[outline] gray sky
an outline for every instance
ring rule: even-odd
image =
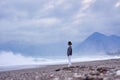
[[[120,0],[0,0],[0,43],[11,41],[15,41],[26,42],[35,44],[36,43],[50,43],[66,41],[71,40],[75,42],[79,42],[83,40],[92,33],[95,32],[99,32],[103,33],[107,35],[115,34],[116,35],[120,35]]]

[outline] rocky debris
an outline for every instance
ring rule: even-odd
[[[4,72],[0,72],[0,80],[120,80],[120,64],[116,63],[114,63],[116,61],[113,61],[112,60],[108,62],[106,61],[105,63],[104,61],[100,62],[89,63],[78,66],[77,64],[77,66],[65,67],[64,66],[54,67],[52,65],[52,68],[48,67],[44,69],[34,69],[24,70],[8,71]],[[115,64],[113,66],[112,62]],[[106,63],[108,64],[105,64]]]
[[[117,76],[120,76],[120,70],[117,70],[116,73]]]
[[[56,77],[52,80],[59,80],[59,77]]]
[[[82,75],[78,73],[74,73],[73,76],[74,78],[78,78],[82,77]]]
[[[96,76],[94,75],[98,76],[101,74],[97,71],[90,71],[89,74],[93,76]]]
[[[82,69],[87,67],[83,66],[71,66],[69,67],[64,67],[61,69],[57,69],[54,71],[66,70],[67,71],[75,69]]]
[[[105,67],[101,67],[97,68],[97,71],[101,73],[106,73],[107,72],[109,68]]]
[[[57,69],[54,71],[60,71],[62,69]]]

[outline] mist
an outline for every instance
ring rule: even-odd
[[[66,64],[67,62],[67,56],[63,56],[62,58],[62,55],[60,59],[60,57],[58,58],[54,57],[54,56],[50,58],[45,57],[41,57],[37,58],[30,56],[24,56],[20,54],[22,53],[15,53],[11,51],[1,51],[0,54],[0,67],[11,66],[16,66],[20,65],[18,66],[23,65],[46,65],[61,64]],[[87,56],[83,55],[85,56],[81,55],[73,55],[72,58],[72,62],[76,62],[89,61],[100,60],[111,59],[120,58],[120,56],[111,56],[105,55],[101,53],[100,55],[89,56],[85,55]]]

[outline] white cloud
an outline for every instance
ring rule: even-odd
[[[0,23],[3,27],[8,27],[8,25],[10,25],[12,29],[13,26],[18,27],[25,27],[29,26],[30,28],[31,25],[36,26],[42,26],[40,25],[45,26],[52,26],[56,24],[60,24],[61,22],[61,20],[57,18],[51,17],[50,18],[48,17],[46,18],[35,18],[29,19],[15,20],[1,20]],[[7,24],[4,24],[5,23]]]
[[[1,29],[1,35],[0,33],[1,37],[1,42],[14,41],[21,41],[31,43],[31,42],[34,43],[48,43],[52,41],[56,42],[56,40],[60,39],[58,38],[58,37],[60,36],[56,37],[58,35],[56,35],[57,33],[53,31],[55,30],[56,32],[57,25],[60,24],[61,24],[61,20],[57,19],[59,18],[54,18],[50,17],[52,18],[48,18],[34,19],[26,19],[18,21],[14,21],[14,20],[12,21],[4,20],[0,22],[1,26],[2,24]],[[54,39],[53,37],[55,37],[59,39],[57,39]],[[4,24],[5,23],[7,24]]]
[[[55,13],[58,12],[65,12],[69,10],[72,6],[72,5],[71,1],[73,0],[56,0],[58,1],[54,0],[48,0],[43,6],[41,10],[41,12],[47,15],[48,15],[52,13],[54,14],[55,11]]]
[[[81,5],[82,5],[80,9],[76,12],[72,18],[73,18],[73,22],[74,26],[76,24],[81,24],[84,20],[84,18],[86,18],[92,15],[93,17],[93,15],[88,13],[87,11],[90,9],[87,9],[91,7],[90,6],[94,3],[95,3],[96,0],[82,0]]]
[[[50,3],[49,1],[46,5],[45,3],[42,10],[44,12],[47,12],[55,8],[55,6],[52,1]]]
[[[0,52],[0,67],[10,66],[23,65],[43,65],[56,64],[59,62],[59,63],[63,62],[62,63],[64,62],[65,64],[65,60],[59,61],[59,59],[57,60],[56,58],[56,60],[48,58],[39,58],[41,57],[37,58],[31,57],[21,55],[21,53],[16,53],[9,51],[4,51]]]
[[[120,7],[120,0],[118,0],[118,1],[115,5],[115,7]]]
[[[6,66],[19,65],[33,64],[35,64],[34,60],[33,62],[34,58],[30,57],[25,57],[19,54],[15,54],[12,52],[7,52],[3,51],[1,52],[0,53],[0,66]]]
[[[39,19],[27,19],[26,21],[26,19],[18,22],[18,26],[20,23],[20,26],[32,26],[30,25],[37,26],[42,26],[40,25],[44,26],[47,26],[48,27],[52,26],[56,24],[58,24],[62,21],[57,18],[41,18]]]
[[[82,0],[82,6],[81,11],[83,11],[90,7],[91,3],[92,4],[97,0]]]
[[[110,0],[77,0],[79,1],[71,0],[57,0],[59,1],[53,0],[34,0],[36,1],[22,0],[18,1],[14,0],[2,0],[2,2],[0,4],[0,41],[3,42],[1,41],[5,42],[13,40],[14,41],[23,41],[31,43],[32,42],[41,43],[63,41],[70,39],[74,41],[78,40],[82,41],[84,36],[84,38],[85,38],[92,33],[98,31],[104,33],[113,34],[117,34],[118,36],[119,30],[119,15],[120,17],[119,13],[120,13],[118,8],[116,9],[114,9],[113,5],[119,6],[119,0],[116,4],[116,1]],[[113,26],[117,26],[117,27],[113,27]]]
[[[21,55],[21,53],[16,53],[9,51],[4,51],[0,52],[0,72],[2,67],[3,68],[6,67],[5,69],[7,70],[7,66],[8,67],[11,68],[9,67],[13,66],[13,69],[19,69],[21,65],[21,68],[29,68],[31,65],[32,67],[32,64],[35,68],[36,66],[33,65],[35,65],[40,65],[38,66],[42,65],[46,65],[57,64],[62,64],[67,63],[67,60],[64,58],[57,58],[57,59],[52,57],[50,58],[44,58],[46,57],[42,58],[44,57],[40,58],[41,57],[37,58],[31,57]],[[108,56],[104,54],[100,55],[96,55],[87,57],[85,56],[80,57],[82,58],[75,56],[73,56],[73,60],[72,61],[74,62],[87,61],[101,60],[105,59],[103,60],[107,59],[111,59],[120,58],[120,56],[113,56],[115,57],[111,56]],[[15,66],[17,67],[14,67]]]
[[[42,65],[46,65],[57,64],[66,63],[66,60],[64,59],[56,59],[52,57],[53,58],[44,57],[40,57],[38,58],[26,56],[21,55],[21,53],[16,53],[9,51],[0,51],[0,70],[1,72],[1,68],[8,67],[10,68],[12,66],[16,66],[16,68],[14,67],[15,70],[17,68],[18,70],[20,65],[22,69],[22,65],[24,69],[26,65],[26,69],[28,66],[28,68],[33,65],[35,68],[36,65],[40,65],[38,66]]]

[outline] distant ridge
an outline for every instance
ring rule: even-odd
[[[78,43],[80,42],[76,43],[73,43],[73,55],[79,54],[80,55],[95,55],[100,53],[104,53],[108,55],[120,55],[120,36],[113,35],[107,36],[104,34],[97,32],[95,32],[92,34],[83,41],[84,42]],[[2,43],[0,45],[0,51],[11,51],[15,53],[15,54],[17,53],[21,54],[25,56],[33,56],[37,57],[48,56],[52,56],[50,57],[55,56],[66,56],[67,44],[62,42],[63,43],[56,43],[52,44],[54,43],[48,44],[36,44],[32,45],[27,43],[14,41],[8,41],[10,42]],[[78,46],[75,46],[76,45]]]
[[[98,32],[95,32],[92,34],[86,39],[81,43],[79,45],[77,48],[77,51],[81,54],[85,54],[83,53],[92,55],[102,52],[100,53],[105,53],[111,55],[118,55],[119,54],[120,55],[119,51],[120,49],[120,36],[113,35],[109,36],[107,36],[103,34]]]

